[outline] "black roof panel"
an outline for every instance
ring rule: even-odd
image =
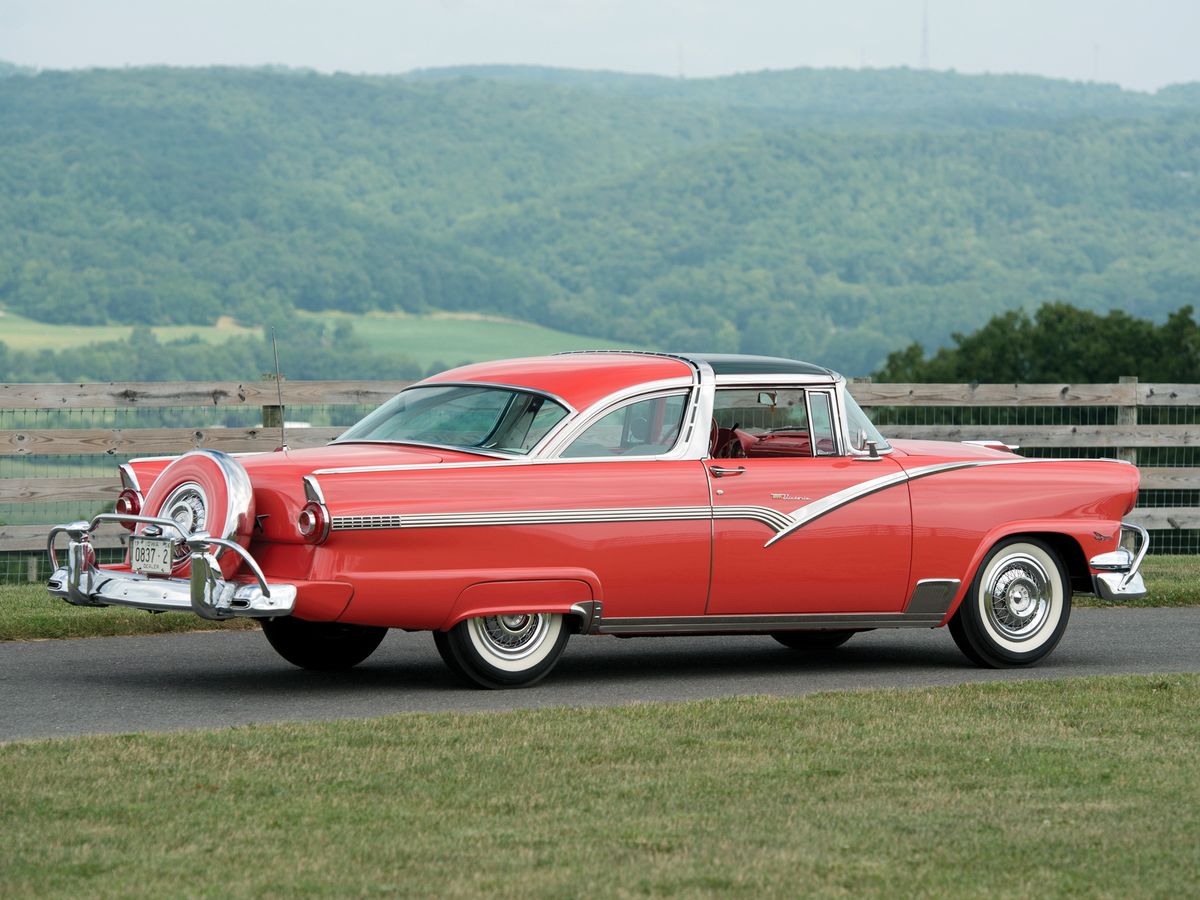
[[[686,353],[681,355],[698,362],[704,362],[711,366],[716,375],[748,374],[797,374],[835,377],[836,373],[829,369],[809,363],[790,359],[761,356],[733,354]]]

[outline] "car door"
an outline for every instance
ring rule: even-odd
[[[900,612],[905,604],[911,557],[912,529],[908,488],[899,465],[888,457],[844,456],[835,419],[834,390],[765,385],[718,390],[714,413],[722,435],[720,457],[706,460],[714,513],[712,578],[706,612],[711,615]]]

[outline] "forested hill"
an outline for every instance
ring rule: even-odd
[[[250,324],[291,309],[480,310],[635,343],[814,357],[850,372],[867,372],[914,339],[932,348],[1004,311],[1057,301],[1160,318],[1200,295],[1200,85],[1179,86],[1151,95],[1029,77],[919,72],[798,70],[696,81],[515,67],[420,72],[394,77],[360,77],[265,69],[138,69],[35,73],[0,65],[0,306],[47,321],[140,323],[211,322],[224,313]]]

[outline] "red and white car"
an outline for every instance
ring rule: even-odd
[[[52,529],[50,593],[78,605],[125,605],[151,610],[190,610],[207,618],[259,617],[269,642],[287,661],[314,669],[344,669],[365,660],[390,628],[430,631],[446,664],[470,681],[491,688],[533,683],[551,670],[571,635],[764,634],[798,650],[829,649],[865,629],[948,627],[962,652],[982,666],[1016,666],[1037,662],[1057,644],[1067,625],[1074,590],[1116,601],[1145,595],[1138,568],[1149,544],[1145,530],[1121,521],[1137,501],[1138,469],[1117,460],[1030,460],[999,446],[884,439],[850,396],[841,375],[793,360],[726,355],[587,352],[469,365],[427,379],[398,394],[324,448],[236,456],[205,450],[121,466],[125,486],[114,513]],[[131,528],[129,557],[122,565],[98,566],[88,538],[108,521]],[[55,536],[69,536],[65,561],[56,561]]]

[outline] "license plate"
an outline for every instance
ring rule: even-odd
[[[138,538],[131,538],[130,560],[133,571],[144,574],[155,574],[168,575],[172,572],[173,549],[173,541],[164,539]]]

